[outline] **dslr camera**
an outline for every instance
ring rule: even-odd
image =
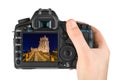
[[[15,26],[14,35],[14,64],[16,68],[30,69],[35,68],[76,68],[77,56],[76,50],[72,42],[67,34],[66,29],[66,21],[60,21],[54,11],[50,9],[38,9],[34,14],[31,19],[29,18],[18,20],[18,24]],[[77,23],[86,41],[90,48],[93,48],[93,32],[90,25],[82,23]]]

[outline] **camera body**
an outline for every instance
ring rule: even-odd
[[[27,18],[18,21],[19,23],[15,26],[14,35],[14,64],[16,68],[23,68],[27,69],[36,68],[76,68],[77,56],[77,54],[73,44],[67,34],[66,29],[66,22],[64,21],[60,21],[54,11],[50,9],[40,9],[36,11],[31,19]],[[93,48],[93,32],[90,25],[82,23],[77,23],[86,41],[90,48]]]

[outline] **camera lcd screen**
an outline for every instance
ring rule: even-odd
[[[22,58],[23,62],[32,62],[30,61],[35,62],[47,62],[45,61],[53,62],[57,61],[58,57],[57,58],[58,52],[58,35],[55,33],[23,33],[23,41],[22,41],[23,43],[22,50],[23,48],[22,53]]]

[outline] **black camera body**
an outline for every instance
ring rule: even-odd
[[[20,22],[16,25],[15,29],[14,40],[14,63],[16,68],[23,68],[27,69],[36,68],[76,68],[77,56],[77,54],[73,44],[67,34],[66,29],[66,22],[64,21],[60,21],[54,11],[50,9],[40,9],[36,11],[31,19],[27,18],[17,21]],[[90,48],[93,48],[93,32],[90,25],[82,23],[77,23],[86,41]]]

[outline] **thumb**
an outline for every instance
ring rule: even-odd
[[[85,51],[89,49],[89,47],[86,42],[84,38],[82,33],[74,20],[71,19],[67,21],[66,25],[67,33],[69,37],[73,43],[76,49],[78,56],[84,52],[82,51]],[[78,55],[78,53],[79,53],[79,54]]]

